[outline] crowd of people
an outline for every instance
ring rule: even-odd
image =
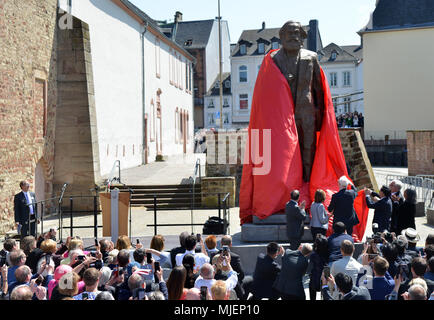
[[[359,127],[363,128],[364,126],[364,117],[362,113],[358,113],[357,111],[353,112],[348,112],[340,115],[336,117],[337,126],[340,128],[350,128]]]

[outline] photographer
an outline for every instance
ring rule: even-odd
[[[382,232],[385,230],[390,230],[391,223],[392,209],[392,202],[390,198],[391,192],[389,188],[384,185],[379,192],[380,198],[378,201],[376,197],[373,197],[373,193],[372,190],[365,188],[364,190],[366,197],[366,203],[368,208],[375,209],[374,214],[373,223],[377,223],[379,227],[379,231]]]

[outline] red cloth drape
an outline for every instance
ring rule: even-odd
[[[248,130],[249,142],[246,146],[242,177],[240,189],[240,216],[241,224],[252,221],[252,215],[263,219],[275,213],[282,211],[290,198],[290,192],[295,189],[300,190],[300,201],[305,200],[309,208],[316,190],[321,189],[326,192],[326,199],[324,204],[327,208],[333,194],[339,190],[337,180],[344,175],[349,178],[337,128],[335,114],[327,80],[321,68],[321,74],[324,97],[325,111],[321,130],[318,135],[316,154],[309,184],[302,181],[302,164],[297,132],[294,117],[294,105],[290,88],[286,80],[274,62],[269,53],[265,56],[256,81],[252,103],[250,121]],[[359,193],[355,203],[355,208],[361,224],[354,228],[355,235],[361,240],[365,230],[368,210],[364,201],[364,196]],[[262,168],[266,168],[268,163],[271,163],[269,170],[263,170],[267,174],[256,174]],[[257,150],[264,161],[259,162],[257,157],[252,156]],[[259,134],[259,139],[255,139],[255,129]],[[265,140],[269,132],[270,140]]]

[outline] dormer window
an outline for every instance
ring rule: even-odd
[[[260,54],[264,54],[265,50],[265,44],[261,42],[259,43],[258,44],[258,53]]]
[[[184,46],[191,46],[193,41],[192,39],[189,39],[184,42]]]
[[[220,84],[218,80],[215,85],[215,88],[218,89],[220,88]]]
[[[331,54],[331,60],[336,60],[337,56],[337,52],[335,51],[334,50]]]
[[[214,104],[213,100],[210,100],[208,107],[209,108],[214,108]]]
[[[243,44],[241,45],[240,46],[240,54],[242,55],[246,55],[246,46],[247,45]]]
[[[227,89],[231,88],[231,84],[230,80],[226,80],[228,81],[225,81],[225,88],[229,88]]]
[[[275,42],[272,42],[272,49],[274,50],[279,48],[279,43],[277,41],[273,41]]]

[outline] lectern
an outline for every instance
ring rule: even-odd
[[[116,188],[107,193],[100,193],[100,202],[102,207],[103,229],[103,237],[110,237],[115,244],[120,234],[121,235],[128,235],[128,212],[130,201],[130,194],[127,192],[121,192]]]

